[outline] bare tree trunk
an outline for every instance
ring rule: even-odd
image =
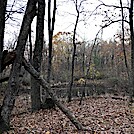
[[[11,112],[14,106],[15,101],[15,97],[18,91],[19,74],[21,69],[22,62],[22,58],[24,53],[24,50],[28,35],[29,28],[30,24],[31,24],[36,12],[35,10],[36,4],[36,0],[29,0],[27,4],[26,12],[25,13],[22,24],[20,32],[18,39],[16,50],[16,58],[15,58],[13,66],[11,72],[8,85],[7,91],[6,91],[2,107],[1,116],[3,120],[4,121],[0,123],[0,127],[5,123],[8,127],[10,124],[10,118]]]
[[[83,53],[82,51],[82,67],[83,77],[85,74],[85,44],[82,45],[84,45],[82,49]]]
[[[88,66],[86,72],[85,78],[84,87],[81,98],[80,97],[80,101],[79,105],[83,104],[82,103],[82,102],[84,95],[85,89],[87,82],[88,76],[90,72],[90,67],[91,65],[93,52],[96,44],[98,33],[99,35],[99,31],[96,35],[96,37],[94,41],[94,43],[91,50],[90,54],[90,58],[88,64]]]
[[[124,36],[125,38],[124,27],[124,15],[122,3],[122,0],[120,0],[121,9],[122,19],[122,43],[124,56],[125,64],[127,72],[128,77],[128,81],[130,79],[129,74],[129,69],[127,61],[126,53],[124,39],[125,41]]]
[[[41,71],[42,54],[43,47],[44,35],[44,22],[45,6],[45,1],[43,0],[38,0],[38,11],[37,20],[36,35],[36,39],[34,52],[33,59],[33,64],[32,62],[34,69],[35,67],[36,71],[40,73]],[[31,93],[32,109],[34,111],[39,110],[41,108],[41,104],[40,89],[40,84],[36,82],[38,81],[36,80],[32,77],[31,78]]]
[[[134,97],[134,31],[133,27],[134,29],[133,24],[133,0],[131,0],[131,3],[129,11],[129,16],[130,24],[129,22],[130,27],[130,31],[131,45],[131,70],[132,84],[132,95],[130,96]],[[131,100],[132,102],[132,97]]]
[[[80,13],[77,6],[79,6],[77,4],[77,0],[76,1],[76,6],[75,4],[76,7],[77,15],[74,29],[73,34],[73,48],[72,61],[71,75],[71,79],[68,92],[68,102],[70,102],[72,98],[72,89],[74,78],[74,68],[75,64],[74,66],[75,61],[76,51],[76,45],[75,41],[76,37],[76,32],[79,19],[79,15]]]
[[[51,16],[51,8],[52,4],[51,0],[49,0],[48,3],[48,30],[49,42],[49,46],[48,61],[48,65],[47,80],[48,84],[49,83],[51,78],[52,64],[52,49],[53,45],[52,47],[52,41],[54,29],[55,20],[56,12],[56,0],[54,0],[53,5],[54,3],[53,8],[53,13]],[[46,100],[49,96],[46,91]],[[46,107],[48,107],[50,104],[49,105],[47,101],[46,103]],[[42,91],[44,92],[43,89]],[[44,99],[43,101],[45,101]]]
[[[49,40],[49,49],[48,64],[48,71],[47,80],[49,83],[51,74],[52,62],[52,40],[54,29],[55,20],[56,10],[56,0],[54,0],[54,7],[53,12],[53,16],[51,19],[51,0],[49,0],[48,3],[48,26]]]
[[[49,83],[46,82],[40,75],[33,67],[31,64],[24,59],[23,61],[25,69],[39,82],[51,97],[54,102],[58,107],[70,120],[75,126],[78,130],[89,130],[85,128],[84,128],[80,122],[78,121],[77,120],[73,115],[63,104],[58,101],[58,99],[55,94],[53,94],[52,90],[51,92],[51,88],[49,84]]]
[[[3,49],[4,35],[5,21],[5,14],[6,10],[7,0],[0,0],[0,74],[2,71],[2,53]]]

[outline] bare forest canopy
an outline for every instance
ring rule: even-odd
[[[16,96],[22,95],[24,97],[28,94],[28,104],[30,99],[30,108],[28,112],[35,112],[46,109],[54,110],[58,107],[62,112],[76,128],[79,131],[87,131],[92,133],[96,133],[96,128],[87,126],[79,121],[71,111],[71,109],[67,108],[61,100],[66,101],[69,103],[76,97],[79,101],[79,105],[81,108],[86,96],[92,96],[97,97],[101,95],[107,96],[109,93],[113,95],[112,99],[124,101],[126,105],[125,110],[129,109],[130,104],[131,108],[129,115],[133,111],[134,95],[134,43],[133,0],[126,1],[120,0],[116,1],[94,0],[96,1],[84,0],[70,0],[66,1],[58,0],[49,1],[39,0],[26,0],[28,1],[20,0],[21,1],[13,0],[0,0],[0,89],[2,90],[0,94],[0,133],[9,130],[11,125],[12,112],[14,108],[16,100]],[[20,90],[24,90],[24,86],[27,91],[25,93],[19,94]],[[123,134],[127,131],[123,130]],[[61,95],[57,96],[59,92]],[[128,100],[130,103],[128,106]]]
[[[105,0],[101,1],[97,0],[92,1],[90,0],[78,0],[78,10],[80,13],[79,18],[79,22],[78,26],[77,33],[82,39],[83,40],[89,41],[93,40],[96,36],[97,32],[99,32],[98,38],[102,38],[101,37],[105,40],[115,39],[114,36],[116,33],[121,32],[121,19],[122,21],[121,8],[120,1],[112,0],[114,1],[109,1]],[[6,18],[5,33],[6,34],[5,41],[5,48],[14,49],[16,44],[17,38],[26,7],[27,1],[20,0],[20,1],[15,0],[17,1],[9,0],[7,4]],[[54,34],[58,33],[59,31],[64,32],[69,32],[73,31],[74,25],[75,20],[77,15],[77,11],[75,9],[75,1],[71,0],[69,1],[57,0],[57,8],[55,26],[54,30]],[[124,26],[126,29],[129,28],[128,21],[129,23],[129,12],[130,2],[126,0],[124,2],[123,0],[124,20],[125,23]],[[45,40],[48,44],[48,23],[47,25],[48,17],[48,4],[46,1],[46,4],[45,13],[46,11],[44,27],[45,28],[44,32]],[[34,19],[31,26],[32,30],[32,38],[33,44],[35,40],[36,24],[36,19]]]

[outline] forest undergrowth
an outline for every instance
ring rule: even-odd
[[[33,113],[30,112],[30,96],[26,94],[25,96],[24,94],[18,97],[17,97],[14,109],[12,114],[11,121],[11,130],[3,134],[9,133],[7,134],[91,134],[89,133],[98,134],[133,134],[134,132],[134,113],[130,108],[128,103],[127,98],[125,98],[117,99],[110,95],[101,96],[95,97],[88,97],[83,99],[82,105],[79,105],[79,100],[78,98],[69,103],[63,102],[66,107],[68,107],[75,117],[86,127],[93,130],[92,132],[84,131],[78,131],[75,127],[63,113],[56,107],[56,109],[42,109],[37,112]]]

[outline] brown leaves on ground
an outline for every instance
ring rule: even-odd
[[[68,107],[73,114],[83,125],[84,126],[93,130],[92,134],[133,134],[134,132],[134,117],[130,111],[129,107],[128,106],[128,102],[124,99],[125,100],[116,99],[112,99],[112,97],[100,97],[92,98],[94,97],[90,97],[83,100],[83,104],[79,106],[79,100],[74,100],[70,103],[64,103],[66,107]],[[37,112],[33,113],[27,112],[26,111],[30,106],[30,98],[23,95],[23,96],[18,97],[17,101],[16,102],[16,107],[15,107],[13,112],[13,116],[11,120],[11,124],[13,129],[8,132],[9,134],[13,133],[18,134],[89,134],[92,132],[86,132],[78,131],[75,127],[63,113],[57,108],[55,109],[57,110],[41,110]],[[19,114],[19,113],[21,112],[25,112],[27,113]]]

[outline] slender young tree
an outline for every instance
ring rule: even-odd
[[[123,51],[125,63],[126,69],[127,71],[128,79],[130,79],[129,76],[129,69],[127,59],[125,47],[125,41],[124,43],[125,37],[124,24],[124,12],[122,2],[122,0],[120,0],[121,9],[122,19],[122,41]]]
[[[44,35],[44,23],[45,7],[45,1],[43,0],[38,0],[38,8],[37,21],[36,34],[36,38],[34,52],[33,59],[32,63],[37,72],[39,72],[40,74],[41,70],[42,54],[43,47]],[[32,76],[31,81],[31,93],[32,109],[34,111],[39,110],[41,107],[40,89],[40,85]]]
[[[129,21],[130,31],[131,45],[131,70],[132,84],[132,96],[133,98],[134,96],[134,33],[133,20],[133,3],[134,1],[132,0],[131,1],[129,11]],[[132,97],[131,99],[132,102]]]
[[[81,7],[83,2],[87,1],[85,0],[81,0],[80,3],[81,4],[78,4],[78,0],[73,0],[73,1],[75,5],[76,13],[77,13],[76,18],[75,24],[73,32],[73,48],[72,61],[71,76],[71,77],[68,93],[68,102],[70,102],[72,97],[71,93],[72,95],[72,89],[74,78],[74,72],[75,64],[74,66],[76,54],[76,46],[77,48],[76,43],[76,33],[78,24],[81,11],[80,10]]]

